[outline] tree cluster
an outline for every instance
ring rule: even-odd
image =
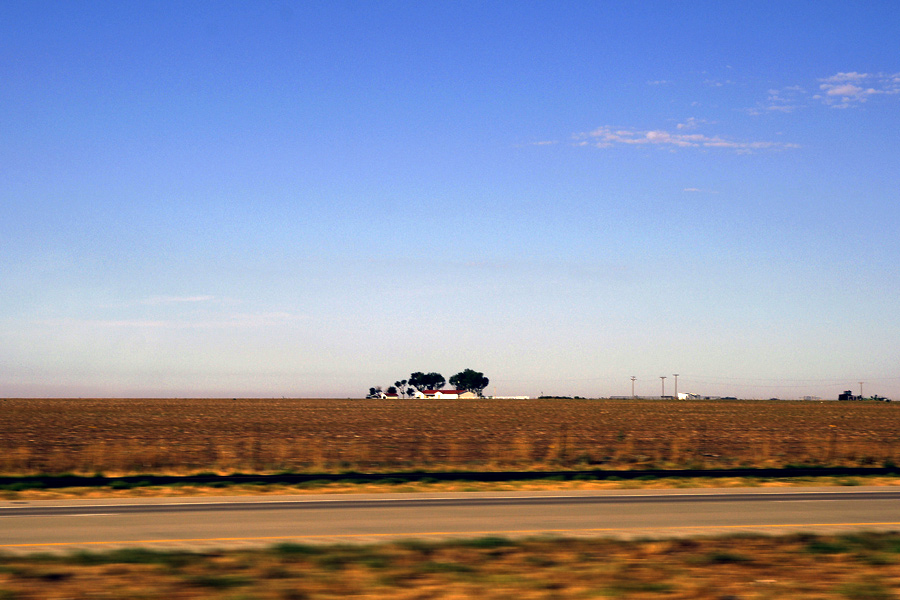
[[[367,398],[381,398],[390,395],[396,394],[400,397],[413,397],[417,391],[422,391],[430,389],[441,389],[447,384],[447,380],[439,373],[435,372],[426,373],[422,372],[413,372],[409,378],[397,381],[392,385],[383,390],[381,386],[370,387]],[[489,383],[489,379],[482,373],[468,368],[450,378],[449,383],[459,389],[473,392],[480,396]]]
[[[489,379],[482,373],[467,368],[463,371],[451,377],[449,382],[457,389],[461,389],[475,393],[480,396],[489,383]]]

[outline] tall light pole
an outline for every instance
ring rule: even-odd
[[[863,395],[863,383],[865,383],[861,381],[859,382],[858,382],[860,386],[860,399],[862,399]]]
[[[678,378],[679,374],[673,374],[675,379],[674,382],[674,387],[675,387],[674,391],[674,395],[676,400],[678,399],[678,395],[677,388]]]
[[[631,376],[632,388],[632,398],[635,398],[635,382],[636,378],[635,376]]]
[[[661,398],[664,397],[665,397],[665,391],[664,381],[666,377],[667,376],[660,376],[662,387]]]

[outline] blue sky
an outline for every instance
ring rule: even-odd
[[[418,371],[482,370],[492,381],[488,394],[630,395],[632,374],[639,394],[659,394],[661,375],[679,374],[679,391],[747,397],[835,396],[846,388],[900,398],[897,343],[900,338],[900,54],[897,50],[900,8],[896,2],[208,2],[9,2],[0,5],[0,396],[355,396]]]

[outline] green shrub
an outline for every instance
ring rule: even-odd
[[[343,570],[352,560],[348,556],[332,552],[317,557],[316,564],[323,569],[330,571],[336,571]]]
[[[892,555],[876,552],[860,552],[855,555],[856,560],[872,566],[883,566],[895,564],[897,562]]]
[[[434,542],[416,539],[407,539],[396,542],[396,546],[403,549],[420,554],[425,557],[431,556],[435,553],[437,544]]]
[[[843,486],[859,486],[860,484],[859,480],[854,478],[846,478],[838,480],[838,485]]]
[[[299,482],[294,486],[302,488],[313,488],[320,487],[328,485],[332,483],[330,480],[324,479],[314,479],[303,482]]]
[[[246,577],[234,575],[220,575],[202,574],[200,575],[195,575],[185,578],[186,582],[195,586],[216,589],[228,589],[242,586],[250,584],[251,580]]]
[[[396,485],[405,484],[409,482],[406,478],[391,477],[378,480],[378,483],[389,485]]]
[[[391,560],[385,556],[377,554],[368,554],[359,558],[358,562],[372,570],[380,570],[385,569],[391,566]]]
[[[201,559],[205,555],[180,551],[159,551],[142,548],[123,548],[104,552],[97,552],[79,551],[71,554],[66,557],[59,557],[57,561],[80,565],[136,564],[155,564],[178,568],[186,565],[195,560]]]
[[[468,573],[475,572],[473,568],[463,564],[451,562],[434,562],[430,561],[419,564],[417,570],[423,573]]]
[[[839,554],[848,552],[849,548],[844,544],[837,542],[832,542],[824,540],[815,540],[808,543],[805,549],[808,552],[814,554]]]
[[[349,477],[345,478],[342,478],[336,481],[335,483],[347,485],[363,485],[373,483],[374,480],[370,478],[358,477]]]
[[[0,486],[0,489],[8,491],[13,491],[15,492],[36,489],[42,489],[46,487],[44,483],[39,481],[23,481]]]
[[[892,592],[877,581],[866,580],[857,582],[848,583],[842,586],[838,589],[839,593],[849,600],[891,600],[895,598]]]
[[[696,563],[709,565],[718,564],[737,564],[751,562],[751,558],[741,554],[727,551],[717,550],[719,551],[712,551],[697,558]]]
[[[464,547],[475,548],[487,548],[485,549],[504,547],[514,546],[517,544],[505,537],[493,536],[488,536],[469,540],[464,540],[457,542],[451,542],[452,545],[456,545]]]
[[[274,554],[280,556],[310,556],[317,555],[322,553],[322,549],[313,545],[293,543],[281,543],[271,547],[270,551]]]
[[[673,586],[665,583],[644,582],[638,581],[626,581],[615,583],[606,590],[607,594],[614,597],[631,595],[635,593],[667,593],[672,591]]]

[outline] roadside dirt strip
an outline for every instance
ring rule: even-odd
[[[775,533],[806,531],[822,533],[859,530],[900,531],[900,490],[873,486],[852,488],[755,489],[643,490],[454,493],[446,494],[382,494],[196,498],[146,498],[0,502],[0,552],[25,553],[134,546],[192,548],[263,546],[286,541],[310,543],[365,542],[404,538],[436,539],[454,537],[505,536],[509,537],[554,536],[590,536],[623,538],[716,535],[738,532]]]

